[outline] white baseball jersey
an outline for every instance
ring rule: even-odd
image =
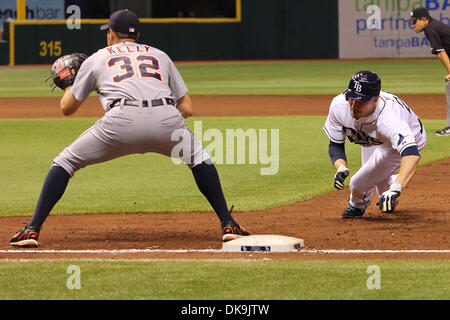
[[[413,146],[417,146],[420,151],[426,143],[426,137],[425,130],[419,118],[407,104],[395,95],[381,90],[380,95],[375,111],[370,116],[356,120],[351,116],[349,102],[345,100],[345,95],[341,94],[335,97],[332,101],[327,119],[323,128],[331,141],[337,143],[345,143],[346,136],[353,143],[362,145],[362,147],[379,146],[385,148],[393,148],[400,154],[407,148]]]
[[[83,101],[93,90],[97,90],[103,108],[108,111],[108,105],[116,99],[123,98],[131,100],[150,100],[171,97],[177,100],[184,96],[188,90],[179,72],[167,54],[160,50],[147,45],[130,42],[123,42],[101,49],[84,61],[77,75],[73,86],[70,91],[78,101]],[[137,77],[143,81],[129,81]]]
[[[416,146],[420,152],[426,144],[426,132],[420,120],[407,104],[395,95],[381,91],[375,111],[370,116],[356,120],[351,116],[349,103],[343,94],[336,96],[331,103],[328,117],[323,128],[331,141],[337,143],[344,143],[347,137],[351,142],[362,145],[361,167],[352,177],[349,184],[351,192],[349,203],[354,207],[365,210],[371,202],[374,188],[375,186],[379,196],[391,186],[396,177],[395,173],[400,167],[403,151],[409,147]]]

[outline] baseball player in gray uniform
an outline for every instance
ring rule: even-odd
[[[345,141],[347,137],[351,142],[362,146],[362,166],[352,177],[349,184],[351,193],[349,204],[342,214],[342,219],[361,218],[364,214],[371,201],[374,187],[380,198],[378,205],[381,211],[389,213],[394,212],[398,198],[405,187],[414,175],[420,159],[420,152],[426,144],[426,133],[421,121],[409,106],[403,101],[393,94],[381,91],[381,80],[375,73],[368,71],[360,71],[353,76],[346,91],[333,99],[324,128],[329,140],[329,153],[332,163],[337,171],[334,177],[334,187],[340,190],[344,188],[344,180],[349,176],[349,172],[345,150]]]
[[[177,157],[184,161],[191,170],[199,189],[209,202],[220,220],[223,234],[222,240],[226,241],[249,235],[247,231],[234,221],[223,194],[218,174],[210,156],[188,128],[184,119],[193,115],[193,106],[186,86],[179,72],[167,54],[162,51],[147,45],[137,43],[140,27],[138,18],[131,10],[119,10],[112,14],[108,24],[100,28],[107,31],[108,46],[96,52],[82,63],[72,86],[66,87],[60,104],[63,114],[67,116],[76,112],[93,89],[97,91],[101,104],[107,113],[67,147],[53,160],[53,164],[46,178],[31,222],[11,239],[11,245],[22,247],[37,247],[40,228],[54,206],[62,196],[70,179],[76,171],[86,166],[111,160],[128,154],[152,152]],[[183,142],[192,147],[182,151],[190,154],[173,154],[172,150],[180,141],[173,141],[173,132],[179,132]]]

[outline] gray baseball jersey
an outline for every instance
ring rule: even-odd
[[[100,50],[84,61],[70,91],[78,101],[82,101],[94,90],[96,90],[106,114],[59,154],[54,160],[54,164],[61,166],[72,176],[78,170],[88,165],[107,161],[127,154],[153,152],[181,159],[190,167],[211,159],[209,155],[187,126],[181,114],[176,107],[173,99],[177,100],[185,96],[188,91],[180,74],[171,59],[162,51],[146,45],[129,42],[122,42]],[[179,145],[181,140],[187,147],[178,153],[173,153],[174,147]]]
[[[177,100],[184,96],[188,90],[180,74],[172,61],[165,52],[150,46],[131,42],[122,42],[115,45],[101,49],[83,62],[71,91],[77,100],[83,101],[93,90],[97,90],[102,105],[106,111],[110,103],[117,98],[123,98],[131,100],[151,100],[166,97],[172,97]]]

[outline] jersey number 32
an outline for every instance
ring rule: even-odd
[[[140,55],[135,58],[137,63],[138,70],[141,78],[153,78],[162,81],[161,73],[156,72],[160,69],[159,62],[155,57],[151,56],[144,55]],[[115,57],[108,60],[108,67],[112,67],[119,63],[120,63],[120,68],[126,72],[116,75],[113,79],[114,82],[120,82],[124,80],[132,77],[136,74],[130,58],[125,56],[121,56],[119,57]],[[154,72],[150,72],[152,70],[157,70]]]

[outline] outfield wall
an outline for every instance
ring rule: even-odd
[[[236,19],[198,19],[184,20],[170,19],[146,20],[142,25],[141,42],[148,43],[167,52],[175,60],[221,60],[254,59],[271,59],[338,58],[338,19],[337,14],[338,0],[242,0]],[[107,20],[83,20],[80,30],[68,30],[65,20],[14,22],[8,29],[11,47],[9,52],[10,64],[50,64],[58,57],[65,54],[78,51],[90,54],[106,45],[105,32],[99,30],[99,26]]]
[[[0,65],[5,65],[9,63],[9,46],[5,43],[0,43]]]
[[[427,57],[432,57],[430,45],[423,32],[417,34],[414,30],[410,18],[411,11],[418,7],[427,7],[432,17],[450,26],[450,0],[379,0],[375,1],[349,0],[339,0],[339,58],[383,58],[387,57],[394,58]],[[371,6],[377,3],[377,7]]]

